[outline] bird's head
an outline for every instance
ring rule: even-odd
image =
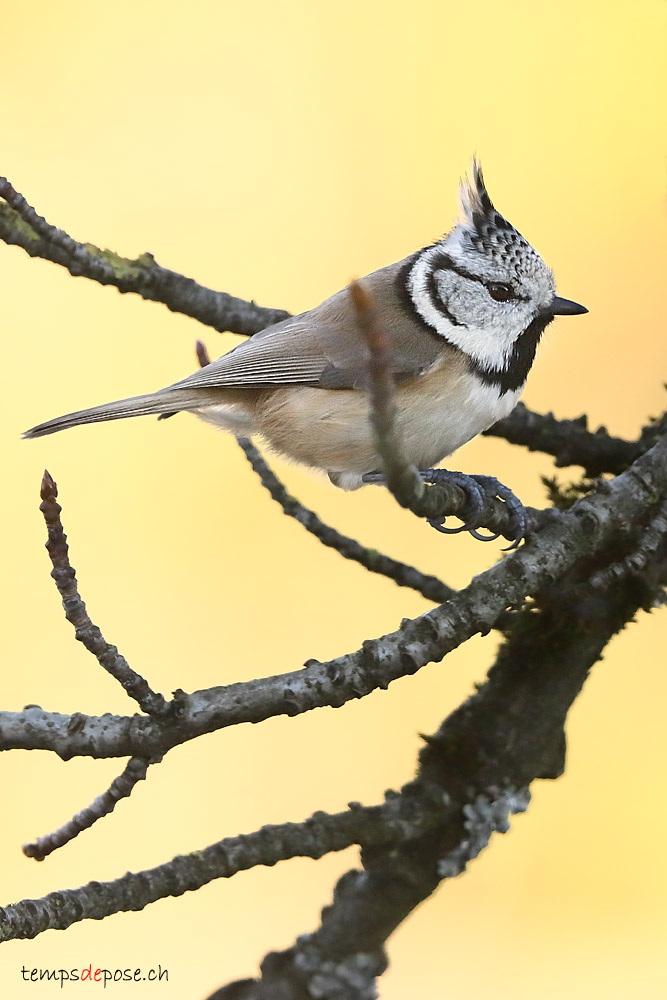
[[[504,388],[519,388],[525,379],[542,332],[554,316],[586,313],[585,307],[556,295],[553,273],[530,244],[495,208],[487,192],[479,163],[475,159],[469,177],[462,181],[460,189],[461,220],[444,238],[419,253],[407,276],[406,289],[419,316],[434,331],[467,355],[473,368],[489,382],[496,382]]]

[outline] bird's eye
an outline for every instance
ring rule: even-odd
[[[516,296],[513,290],[509,285],[502,283],[493,283],[486,286],[490,295],[495,301],[504,302],[516,298]]]

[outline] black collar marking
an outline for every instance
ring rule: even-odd
[[[521,387],[525,382],[533,363],[538,343],[545,328],[552,320],[554,316],[537,316],[515,342],[504,369],[491,368],[477,362],[471,357],[467,355],[469,369],[475,373],[485,384],[499,387],[502,396],[509,391],[513,391]]]

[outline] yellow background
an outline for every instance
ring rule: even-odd
[[[664,72],[664,5],[659,2],[361,2],[45,2],[2,3],[2,134],[0,168],[46,217],[74,235],[132,256],[150,249],[161,264],[262,304],[302,311],[362,274],[405,255],[444,233],[455,217],[457,180],[477,150],[493,200],[554,267],[560,293],[587,304],[590,316],[553,323],[541,348],[524,397],[529,406],[572,417],[582,412],[627,436],[664,406]],[[188,417],[109,424],[24,444],[20,431],[57,413],[163,386],[194,369],[193,340],[203,335],[214,356],[235,343],[157,305],[67,275],[62,269],[0,245],[2,344],[2,708],[37,702],[49,710],[127,713],[134,707],[74,639],[49,574],[37,493],[44,466],[58,480],[74,562],[93,618],[157,689],[191,689],[297,668],[309,657],[333,657],[425,610],[429,603],[340,559],[285,518],[257,484],[234,441]],[[610,647],[570,716],[568,774],[558,782],[536,784],[532,809],[461,878],[444,886],[390,940],[391,968],[379,987],[383,1000],[431,997],[654,999],[663,995],[666,867],[664,615],[653,614],[627,629]],[[492,634],[357,704],[219,733],[174,751],[114,814],[40,866],[22,857],[19,844],[58,826],[107,787],[124,762],[60,761],[47,753],[3,753],[0,904],[148,867],[221,838],[357,800],[371,804],[412,775],[420,732],[430,732],[484,674],[497,640]],[[113,987],[113,995],[202,998],[223,981],[254,974],[259,958],[315,926],[337,876],[358,861],[353,850],[318,862],[300,860],[218,881],[198,893],[0,948],[0,982],[4,996],[54,997],[57,987],[20,983],[20,967],[168,967],[169,985]],[[436,535],[375,489],[344,496],[320,477],[277,463],[290,489],[344,531],[459,586],[495,560],[500,547]],[[464,448],[453,467],[496,474],[529,503],[543,502],[538,474],[551,471],[549,459],[484,438]]]

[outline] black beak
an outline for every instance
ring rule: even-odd
[[[549,306],[545,308],[544,313],[551,316],[568,315],[577,315],[584,314],[588,312],[587,308],[575,302],[555,295]]]

